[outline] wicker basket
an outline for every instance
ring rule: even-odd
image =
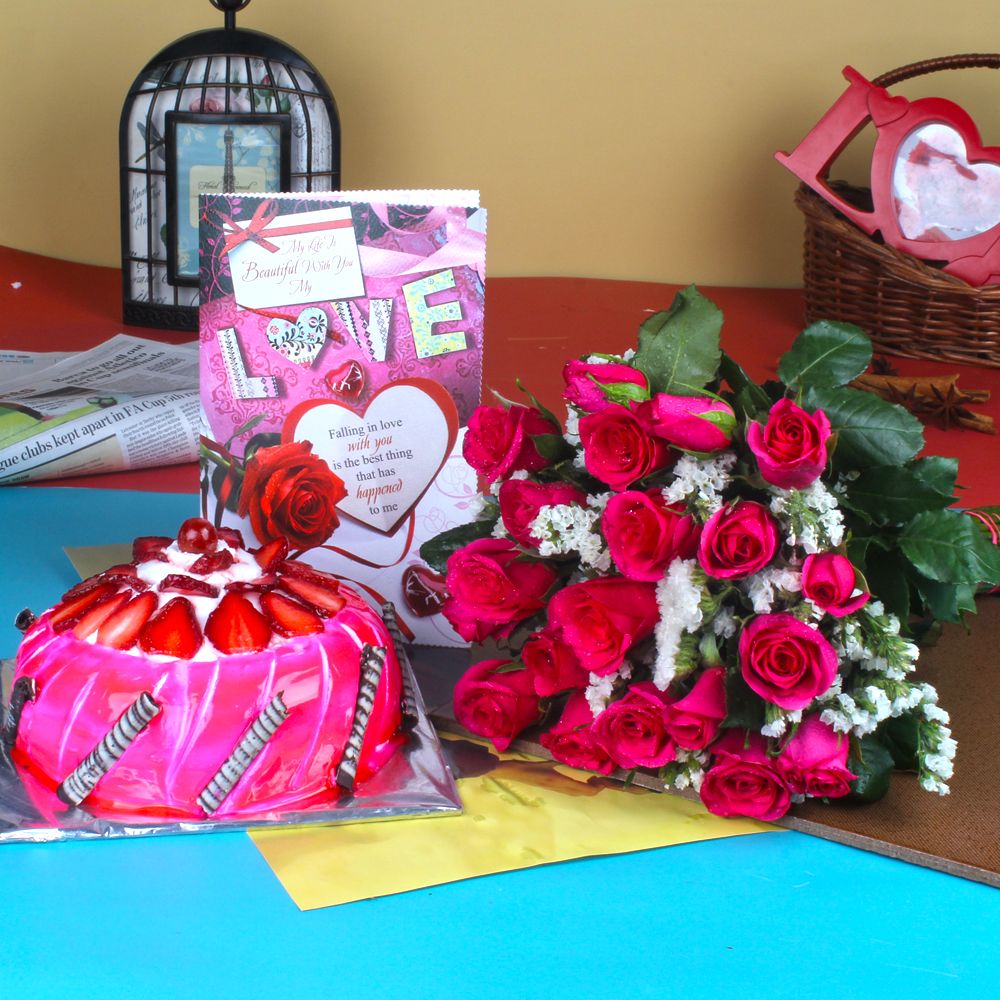
[[[804,274],[807,322],[829,319],[854,323],[869,333],[877,349],[905,357],[1000,368],[1000,285],[975,287],[917,259],[873,240],[803,184],[794,198],[805,219]],[[920,62],[882,75],[872,82],[881,87],[936,70],[983,66],[1000,68],[1000,55],[964,55]],[[863,189],[841,188],[840,194],[859,204],[871,196]]]

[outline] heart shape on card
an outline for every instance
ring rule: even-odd
[[[390,383],[375,394],[362,414],[335,400],[309,400],[291,410],[282,433],[283,441],[312,441],[314,454],[323,459],[344,482],[348,496],[338,504],[338,512],[384,534],[392,535],[424,495],[454,448],[458,430],[458,413],[452,398],[441,385],[428,379],[414,378]]]
[[[326,339],[329,321],[325,311],[317,306],[303,309],[294,322],[283,318],[271,318],[267,326],[266,335],[269,343],[272,348],[291,362],[308,367],[315,361]]]
[[[898,148],[893,176],[893,193],[900,230],[907,239],[938,242],[963,239],[990,230],[1000,222],[1000,164],[989,161],[970,162],[965,139],[956,129],[939,122],[929,122],[912,131]]]

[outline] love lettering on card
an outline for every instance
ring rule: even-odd
[[[292,551],[308,551],[308,562],[351,583],[376,605],[390,599],[418,643],[451,644],[461,642],[441,614],[442,582],[418,557],[421,542],[473,518],[476,478],[460,455],[464,429],[479,400],[482,368],[486,212],[478,206],[478,193],[412,191],[266,195],[213,195],[200,198],[200,320],[202,427],[202,502],[206,517],[241,530],[249,547],[285,537]]]

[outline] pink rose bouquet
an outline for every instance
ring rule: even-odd
[[[443,533],[420,550],[435,570],[447,569],[444,615],[465,640],[495,638],[509,659],[482,662],[467,673],[455,691],[455,713],[465,727],[504,748],[527,726],[555,759],[601,773],[642,770],[671,788],[696,790],[712,813],[776,820],[802,798],[875,797],[885,789],[893,760],[914,771],[922,788],[946,794],[956,746],[934,689],[915,675],[919,651],[911,626],[936,617],[959,622],[979,585],[1000,583],[1000,555],[978,521],[951,507],[957,468],[946,459],[923,458],[920,423],[899,407],[848,386],[872,360],[869,340],[853,326],[820,322],[804,331],[778,363],[780,381],[758,386],[720,348],[721,315],[691,287],[641,326],[637,348],[619,356],[587,355],[564,368],[565,429],[539,403],[479,408],[465,439],[465,457],[492,485],[478,520]]]

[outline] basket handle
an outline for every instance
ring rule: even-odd
[[[968,53],[922,60],[887,72],[873,79],[872,84],[884,88],[908,79],[943,70],[952,70],[972,68],[1000,68],[1000,54]]]

